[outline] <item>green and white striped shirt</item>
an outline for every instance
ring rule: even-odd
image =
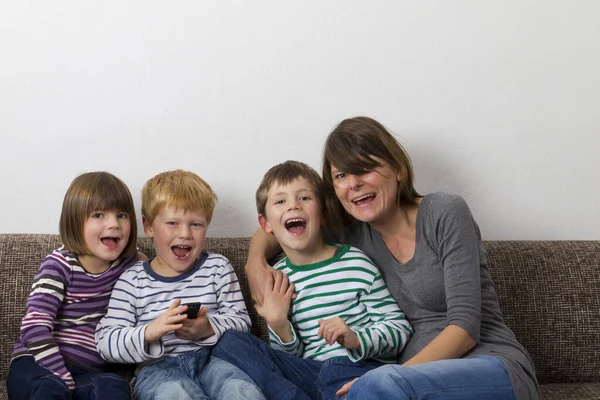
[[[291,343],[283,343],[276,333],[269,328],[270,343],[273,348],[291,353],[301,357],[323,361],[335,357],[347,357],[355,362],[361,360],[372,359],[393,364],[411,336],[413,331],[403,312],[389,292],[377,268],[369,258],[359,249],[346,245],[338,244],[339,249],[333,257],[322,262],[306,265],[293,265],[287,257],[273,266],[287,275],[290,282],[294,282],[296,298],[291,306],[289,319],[291,323],[293,338]],[[360,348],[355,350],[346,349],[337,343],[330,345],[318,336],[319,325],[317,320],[331,318],[338,316],[342,318],[346,323],[359,337]]]

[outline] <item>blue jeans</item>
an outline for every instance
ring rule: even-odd
[[[209,348],[202,348],[201,350],[187,352],[175,357],[169,357],[150,365],[143,367],[134,381],[134,398],[142,400],[153,399],[167,400],[198,399],[230,400],[243,399],[266,399],[256,385],[247,375],[234,365],[215,357],[211,357]]]
[[[376,369],[365,374],[353,384],[346,398],[350,400],[357,399],[389,399],[434,400],[515,400],[514,392],[505,366],[499,359],[489,356],[477,356],[479,357],[445,360],[420,364],[407,367],[399,365],[387,365]]]
[[[131,389],[128,381],[119,375],[112,373],[100,373],[90,372],[76,366],[67,366],[75,381],[75,388],[73,392],[68,389],[64,381],[49,370],[38,365],[32,356],[23,356],[11,361],[7,378],[7,391],[9,399],[29,399],[33,400],[42,399],[56,399],[95,400],[110,399],[129,400],[131,396]]]
[[[354,363],[347,358],[334,358],[324,362],[310,359],[304,359],[285,352],[273,349],[261,339],[253,335],[232,330],[228,330],[212,348],[212,354],[237,366],[249,375],[261,389],[268,399],[336,399],[335,392],[344,384],[372,369],[379,367],[382,363],[374,361],[367,361]]]

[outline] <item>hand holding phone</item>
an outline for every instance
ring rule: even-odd
[[[187,305],[188,307],[187,311],[185,312],[190,320],[191,319],[196,319],[198,315],[199,311],[201,307],[201,303],[199,302],[191,302],[193,303],[182,304],[183,307],[183,305]]]

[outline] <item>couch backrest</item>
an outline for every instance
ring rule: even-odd
[[[504,320],[532,355],[539,383],[562,382],[600,382],[600,241],[492,241],[485,243],[491,274],[500,299]]]
[[[600,241],[568,241],[546,242],[524,241],[498,241],[485,243],[491,272],[500,300],[505,320],[532,356],[540,383],[559,382],[600,382]],[[0,380],[5,381],[12,348],[18,335],[33,277],[42,259],[51,251],[60,245],[58,236],[49,234],[0,234],[0,294],[2,298],[0,306]],[[267,338],[265,322],[258,317],[252,305],[248,283],[243,272],[250,238],[207,238],[206,250],[223,254],[231,261],[238,275],[242,289],[252,320],[254,333],[263,338]],[[138,244],[143,252],[149,256],[154,254],[150,240],[141,237]]]

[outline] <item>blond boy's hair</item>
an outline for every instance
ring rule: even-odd
[[[216,194],[207,182],[206,182],[196,174],[192,172],[179,169],[158,174],[146,182],[142,190],[142,215],[151,225],[162,208],[168,206],[186,212],[200,209],[206,214],[207,224],[211,221],[215,205],[218,199]]]
[[[114,210],[126,212],[130,219],[130,232],[127,245],[119,257],[127,257],[132,255],[136,252],[137,226],[134,205],[130,191],[123,181],[108,172],[100,171],[85,173],[77,176],[69,186],[64,198],[59,224],[59,231],[62,243],[67,250],[78,255],[92,255],[91,250],[87,247],[84,237],[84,225],[92,212],[102,210]]]
[[[323,205],[322,192],[322,180],[318,173],[312,168],[306,164],[298,161],[290,160],[274,166],[266,172],[256,192],[256,204],[258,213],[265,216],[268,192],[274,184],[286,185],[301,177],[307,180],[314,188],[320,205]]]

